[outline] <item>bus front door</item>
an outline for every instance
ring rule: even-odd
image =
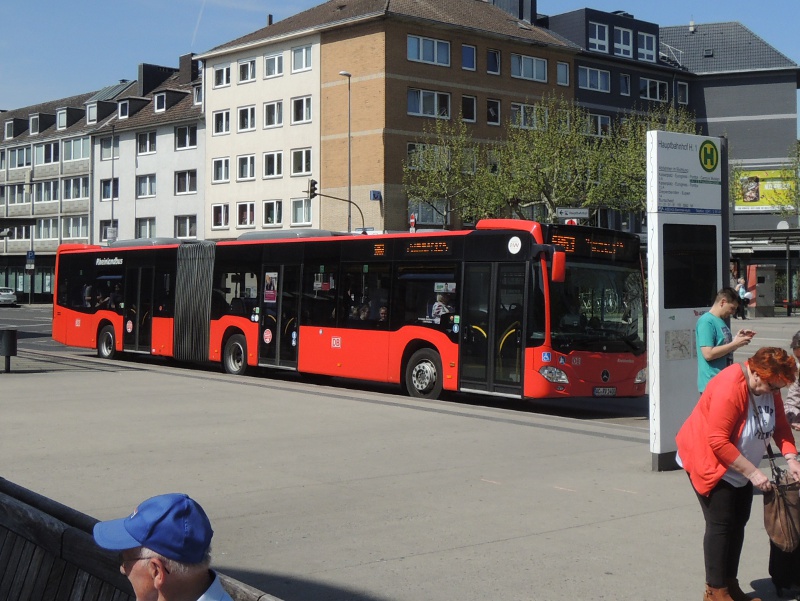
[[[261,298],[261,319],[259,353],[259,364],[274,367],[296,368],[298,354],[298,305],[300,298],[300,275],[301,269],[299,265],[268,265],[263,268],[264,276]]]
[[[460,358],[460,388],[466,391],[471,390],[515,397],[522,395],[523,353],[523,315],[526,269],[524,263],[466,263],[464,269],[461,315]]]
[[[153,283],[154,271],[153,267],[127,268],[125,280],[123,316],[123,347],[125,351],[144,352],[151,352],[153,293],[154,288]]]

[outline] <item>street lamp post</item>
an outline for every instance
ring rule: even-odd
[[[352,230],[352,161],[351,146],[352,142],[351,127],[351,73],[344,71],[340,71],[339,75],[347,78],[348,96],[348,217],[347,222],[349,234]]]

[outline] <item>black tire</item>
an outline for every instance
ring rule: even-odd
[[[101,330],[97,339],[97,355],[101,358],[110,360],[115,358],[117,353],[116,348],[116,338],[114,328],[112,325],[106,325]]]
[[[247,370],[247,346],[245,337],[241,334],[235,334],[230,337],[225,345],[222,363],[224,371],[229,374],[236,375],[244,375]]]
[[[443,389],[442,368],[441,359],[438,353],[430,349],[425,348],[417,351],[412,355],[406,366],[404,383],[408,395],[412,397],[430,399],[438,399]]]

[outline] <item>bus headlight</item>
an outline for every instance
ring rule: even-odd
[[[638,384],[645,383],[647,380],[647,368],[642,368],[637,374],[634,380],[634,384]]]
[[[545,366],[539,369],[539,373],[545,378],[549,381],[555,383],[564,383],[568,385],[569,381],[565,373],[561,370],[551,366]]]

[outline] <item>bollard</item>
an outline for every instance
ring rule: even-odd
[[[11,357],[17,355],[17,329],[0,329],[0,356],[5,357],[5,374],[10,372]]]

